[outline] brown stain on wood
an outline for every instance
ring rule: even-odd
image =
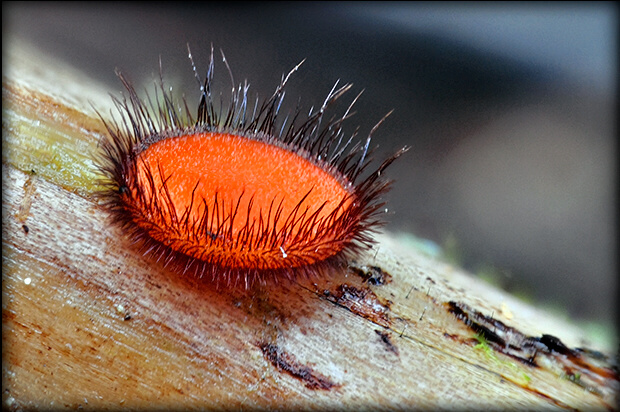
[[[265,358],[271,362],[277,369],[286,373],[303,382],[307,388],[314,390],[330,390],[340,386],[327,377],[315,371],[309,366],[301,364],[296,360],[294,356],[280,349],[277,345],[265,343],[256,344],[261,350]]]
[[[392,282],[392,277],[389,273],[378,266],[372,265],[362,265],[355,263],[349,264],[349,269],[356,274],[362,279],[364,283],[371,285],[378,286],[386,285]]]
[[[393,353],[398,356],[399,352],[398,348],[393,342],[391,338],[391,334],[385,331],[377,330],[375,330],[381,341],[383,343],[387,350]]]

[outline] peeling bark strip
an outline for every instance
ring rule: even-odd
[[[283,351],[276,345],[265,343],[260,343],[258,345],[266,359],[268,360],[277,368],[304,382],[307,388],[315,390],[329,390],[340,386],[321,374],[315,371],[310,367],[298,363],[294,356]]]
[[[392,302],[388,300],[381,300],[370,288],[366,287],[361,289],[356,287],[345,284],[341,284],[334,292],[324,291],[324,295],[326,299],[336,304],[346,308],[352,312],[369,320],[378,325],[388,328],[391,324],[389,317],[390,307]]]
[[[520,361],[529,366],[553,369],[557,374],[586,389],[602,397],[606,392],[614,393],[620,389],[620,376],[617,364],[602,353],[582,348],[570,349],[556,337],[547,334],[537,337],[528,336],[496,319],[486,316],[463,303],[451,301],[445,304],[450,312],[485,340],[488,345],[495,350]],[[553,362],[536,362],[541,356]],[[612,367],[602,366],[611,364]]]

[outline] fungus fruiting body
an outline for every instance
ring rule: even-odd
[[[326,112],[352,85],[334,86],[319,109],[303,117],[299,109],[291,116],[281,116],[280,110],[287,81],[298,65],[285,77],[268,99],[251,104],[248,98],[248,85],[233,87],[229,103],[216,108],[213,87],[214,60],[212,51],[206,78],[200,82],[200,98],[196,116],[192,115],[185,101],[179,106],[161,80],[154,99],[141,100],[130,82],[118,73],[128,95],[114,101],[121,118],[104,122],[110,136],[102,142],[98,168],[105,174],[102,204],[135,242],[142,244],[145,253],[160,259],[174,270],[210,277],[217,285],[241,285],[246,288],[272,280],[293,279],[299,275],[312,275],[343,263],[349,258],[372,244],[372,232],[380,226],[383,203],[380,197],[390,186],[381,174],[406,148],[389,158],[368,174],[370,135],[363,141],[354,144],[355,136],[346,137],[342,127],[357,96],[344,114],[326,119]],[[190,60],[198,77],[190,52]]]

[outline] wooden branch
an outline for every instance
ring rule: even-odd
[[[290,408],[319,409],[372,407],[377,409],[446,408],[615,409],[619,377],[606,356],[597,352],[571,349],[588,343],[582,331],[519,301],[391,235],[381,234],[376,248],[327,279],[302,280],[297,283],[261,287],[248,291],[219,291],[202,279],[179,276],[141,255],[108,220],[93,198],[98,176],[91,159],[105,130],[89,104],[106,111],[107,97],[96,82],[16,41],[8,45],[9,65],[3,83],[3,407],[16,408],[51,408],[134,409],[157,406],[179,408]]]

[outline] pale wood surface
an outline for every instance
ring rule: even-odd
[[[470,408],[475,407],[553,409],[611,409],[615,403],[610,390],[617,382],[612,379],[593,380],[586,389],[563,377],[554,365],[529,366],[503,354],[472,345],[473,332],[446,309],[446,301],[460,301],[529,335],[554,334],[570,347],[590,345],[582,331],[521,302],[389,234],[378,235],[379,244],[352,266],[379,266],[392,277],[386,285],[369,285],[351,268],[330,277],[262,287],[249,291],[218,291],[205,281],[176,275],[136,251],[93,200],[97,175],[91,159],[104,132],[89,103],[105,109],[107,97],[92,80],[84,79],[58,62],[45,60],[46,81],[36,74],[45,58],[22,44],[11,49],[11,64],[3,80],[3,404],[12,408],[54,408],[137,409],[156,406],[192,408],[360,408]],[[297,376],[277,368],[287,363]]]

